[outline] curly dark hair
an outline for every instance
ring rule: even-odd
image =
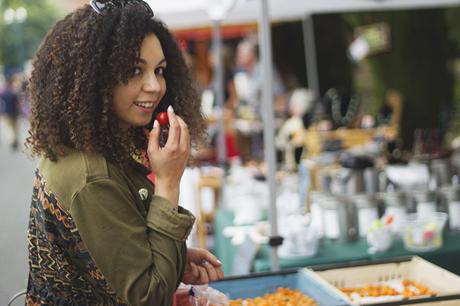
[[[46,36],[37,53],[34,62],[29,87],[31,103],[31,114],[29,136],[26,141],[26,145],[33,155],[44,156],[54,161],[65,154],[66,148],[102,154],[107,160],[126,166],[134,155],[140,155],[147,147],[147,137],[145,128],[139,127],[128,129],[122,129],[113,111],[112,98],[113,89],[120,82],[127,83],[132,74],[136,60],[139,56],[141,42],[147,34],[153,33],[158,37],[168,64],[165,73],[167,88],[166,94],[155,111],[153,119],[157,112],[166,110],[168,105],[172,106],[177,114],[182,117],[189,127],[193,145],[197,145],[204,139],[206,127],[201,111],[199,99],[181,52],[175,39],[162,22],[152,17],[140,1],[130,1],[128,5],[118,8],[108,9],[99,14],[88,5],[68,15],[54,26]]]

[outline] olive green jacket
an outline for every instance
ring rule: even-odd
[[[39,161],[34,188],[28,237],[30,270],[27,300],[31,302],[54,305],[60,303],[67,305],[171,305],[172,296],[183,276],[186,258],[186,240],[194,222],[193,214],[180,207],[176,211],[166,199],[154,195],[154,186],[146,177],[150,170],[133,161],[129,169],[124,170],[108,162],[100,155],[73,151],[55,162],[43,158]]]

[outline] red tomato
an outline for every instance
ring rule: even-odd
[[[169,120],[168,117],[167,112],[159,112],[157,115],[156,119],[160,125],[167,125],[169,124]]]

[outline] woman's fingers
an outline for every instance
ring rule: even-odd
[[[218,279],[218,275],[216,270],[214,266],[209,262],[205,260],[202,263],[202,265],[206,268],[208,277],[208,281],[214,281]]]
[[[204,266],[198,265],[200,266],[197,266],[200,275],[198,279],[198,284],[205,284],[209,283],[208,271],[207,270]]]
[[[153,129],[150,131],[149,136],[148,146],[147,151],[150,152],[154,152],[158,151],[159,145],[159,139],[160,131],[159,124],[157,120],[154,121]]]
[[[210,252],[206,250],[203,251],[205,251],[205,255],[204,255],[206,260],[210,262],[212,265],[217,266],[221,266],[222,264],[217,258],[217,257]]]
[[[178,116],[176,116],[178,122],[180,127],[180,136],[179,145],[182,150],[187,150],[187,152],[190,148],[190,138],[188,126],[182,118]]]
[[[169,148],[174,150],[174,149],[178,148],[182,151],[190,151],[190,138],[188,126],[182,118],[175,114],[174,110],[173,110],[172,106],[169,106],[168,109],[169,129],[168,140],[165,146]]]
[[[172,106],[169,106],[167,110],[169,123],[169,128],[168,139],[166,144],[165,147],[171,147],[173,148],[179,145],[180,133],[180,125],[178,121],[178,117],[175,113]]]
[[[199,248],[188,248],[187,252],[188,260],[196,263],[200,266],[205,267],[207,272],[209,281],[213,281],[224,278],[224,275],[222,269],[222,263],[212,253],[205,249]]]
[[[212,266],[213,270],[215,273],[216,278],[213,278],[211,281],[219,280],[224,278],[224,274],[222,268],[222,264],[216,257],[215,260],[218,264],[217,265],[212,263],[209,264],[209,266]]]
[[[217,267],[215,268],[217,273],[218,279],[223,279],[224,277],[224,273],[221,266],[219,267]]]
[[[192,276],[196,279],[197,278],[199,278],[200,274],[200,273],[197,266],[194,262],[189,262],[190,268],[190,272]]]

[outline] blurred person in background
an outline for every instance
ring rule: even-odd
[[[16,151],[18,148],[18,120],[20,112],[19,97],[16,84],[16,78],[14,74],[10,76],[6,77],[5,87],[0,94],[0,109],[10,136],[10,145],[12,150]]]
[[[262,119],[263,115],[262,110],[263,105],[262,96],[262,83],[263,81],[261,67],[258,57],[258,52],[257,45],[252,36],[244,39],[237,45],[235,61],[235,71],[233,77],[233,82],[237,97],[237,102],[235,103],[236,115],[235,127],[237,131],[237,143],[243,162],[254,160],[259,161],[263,160],[263,128]],[[284,87],[277,73],[275,71],[274,82],[274,93],[275,97],[274,102],[275,117],[283,117],[287,111],[284,95],[285,91]]]
[[[306,120],[310,124],[312,113],[311,111],[314,106],[315,96],[312,90],[305,88],[296,88],[292,93],[289,99],[289,118],[285,120],[278,132],[275,141],[278,153],[282,156],[281,161],[288,170],[295,170],[300,161],[303,149],[303,140],[302,131],[309,127],[305,124]]]
[[[31,109],[31,125],[26,145],[39,160],[35,176],[28,233],[29,249],[29,276],[26,299],[26,305],[154,305],[171,306],[175,292],[180,283],[199,285],[222,278],[221,264],[214,255],[203,249],[187,248],[185,242],[195,219],[191,213],[179,205],[179,184],[188,160],[192,143],[198,144],[204,138],[205,126],[199,102],[179,47],[171,34],[162,22],[155,18],[151,8],[142,0],[94,0],[56,23],[37,52],[29,85]],[[160,126],[155,118],[156,112],[167,109],[169,122],[168,140],[164,146],[159,145]],[[146,177],[152,170],[155,175],[155,185]],[[147,166],[137,160],[144,160]]]
[[[201,99],[202,110],[207,119],[208,133],[210,140],[207,146],[204,146],[194,153],[194,159],[199,163],[217,164],[218,149],[218,129],[220,120],[223,120],[224,128],[224,133],[226,152],[226,158],[228,162],[239,158],[239,152],[237,148],[234,124],[235,114],[235,106],[237,102],[237,98],[233,81],[234,64],[234,55],[231,48],[224,45],[221,52],[223,68],[223,103],[222,107],[217,104],[217,96],[215,92],[215,85],[216,80],[214,72],[212,69],[211,81],[202,92]],[[213,68],[217,65],[214,52],[208,55],[209,66]]]

